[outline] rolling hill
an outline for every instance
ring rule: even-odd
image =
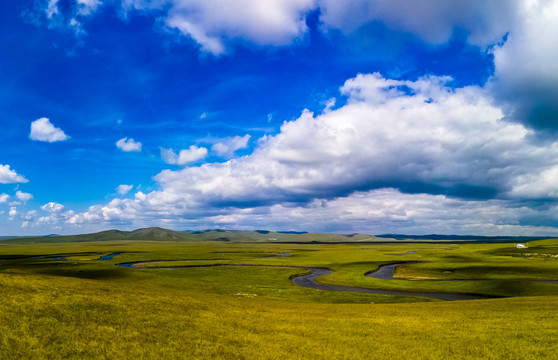
[[[53,243],[76,242],[119,241],[133,240],[140,241],[190,241],[251,242],[288,243],[356,243],[379,242],[521,242],[542,239],[542,237],[494,237],[472,236],[440,235],[380,235],[376,236],[364,234],[328,234],[286,231],[278,231],[256,230],[251,231],[241,230],[229,230],[215,229],[199,231],[177,231],[156,227],[149,227],[131,231],[109,230],[88,234],[62,236],[52,235],[33,237],[5,237],[1,239],[1,243]]]

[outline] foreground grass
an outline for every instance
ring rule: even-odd
[[[41,275],[1,274],[0,281],[3,297],[0,307],[0,359],[185,359],[325,359],[386,359],[390,358],[439,359],[455,358],[466,359],[531,359],[552,358],[558,349],[555,339],[558,334],[558,297],[500,299],[476,301],[380,305],[354,305],[291,303],[246,297],[235,297],[170,289],[155,292],[143,286],[120,286],[116,283]]]
[[[558,243],[550,240],[531,244],[524,252],[508,244],[453,245],[425,244],[336,245],[186,243],[174,242],[121,242],[17,245],[0,245],[0,359],[344,359],[376,359],[401,358],[424,359],[531,359],[554,358],[558,348],[558,285],[512,280],[517,279],[558,279],[558,259],[545,255],[557,253]],[[444,302],[421,298],[313,290],[295,286],[288,277],[305,270],[267,267],[225,267],[182,269],[133,269],[118,267],[115,263],[147,260],[183,260],[158,264],[208,263],[326,266],[336,271],[319,281],[343,285],[525,296],[487,300]],[[405,281],[385,281],[367,278],[362,275],[382,264],[419,259],[425,262],[400,268],[398,274]],[[112,261],[97,261],[100,254],[124,252]],[[266,257],[278,252],[294,254],[290,257]],[[488,281],[444,281],[466,277]],[[57,254],[70,261],[55,259]]]

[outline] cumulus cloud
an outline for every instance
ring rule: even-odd
[[[29,138],[33,140],[48,142],[55,142],[68,140],[70,138],[60,129],[51,124],[48,118],[41,118],[36,120],[31,123],[31,129],[30,133]]]
[[[16,193],[16,197],[20,200],[23,201],[27,201],[33,198],[33,195],[29,193],[25,193],[18,190]]]
[[[456,0],[449,2],[433,0],[414,1],[400,0],[355,0],[342,2],[334,0],[320,0],[321,19],[326,27],[340,29],[346,33],[354,32],[362,26],[374,21],[380,21],[395,30],[412,33],[430,43],[439,44],[448,41],[456,28],[465,29],[468,33],[468,39],[473,44],[484,46],[491,45],[500,40],[513,25],[517,17],[517,1]]]
[[[120,184],[116,189],[119,194],[123,195],[127,194],[131,189],[132,191],[133,185]]]
[[[96,205],[89,208],[87,212],[75,215],[65,221],[72,224],[102,223],[131,224],[156,224],[162,221],[175,226],[190,224],[199,228],[232,227],[236,229],[248,229],[261,228],[281,230],[303,230],[315,232],[325,232],[348,233],[359,232],[372,234],[397,233],[430,234],[434,228],[440,233],[461,234],[507,235],[511,236],[526,235],[558,235],[558,229],[554,226],[558,218],[557,206],[543,208],[531,208],[518,203],[496,199],[485,201],[475,201],[452,198],[442,195],[420,194],[406,194],[392,188],[382,188],[330,199],[315,199],[307,203],[283,203],[253,207],[235,207],[195,209],[191,212],[171,201],[166,204],[162,202],[161,194],[142,194],[133,199],[115,199],[105,205]]]
[[[251,136],[247,134],[248,135],[242,136],[236,136],[223,139],[217,143],[212,146],[212,150],[218,154],[218,155],[223,156],[229,157],[233,155],[237,150],[247,148],[249,140]]]
[[[117,141],[116,143],[116,147],[125,152],[140,152],[142,149],[142,145],[140,142],[136,142],[134,139],[125,137]]]
[[[430,43],[438,44],[448,41],[456,28],[466,29],[470,43],[483,46],[492,45],[501,39],[513,26],[519,14],[519,1],[505,1],[459,0],[448,2],[429,0],[414,2],[403,0],[356,0],[341,2],[334,0],[274,0],[263,3],[253,0],[238,2],[227,0],[204,1],[200,0],[124,0],[123,10],[128,14],[134,10],[149,11],[165,11],[164,21],[167,27],[177,30],[196,41],[204,51],[218,55],[226,52],[226,43],[235,39],[242,39],[260,45],[286,45],[303,36],[307,31],[305,18],[312,11],[319,10],[324,29],[339,29],[346,33],[352,33],[368,23],[379,21],[384,23],[393,30],[412,33]]]
[[[176,0],[167,2],[169,8],[165,21],[166,26],[179,30],[183,34],[190,37],[199,44],[204,51],[217,55],[222,54],[226,49],[225,40],[243,39],[259,45],[285,45],[302,36],[307,28],[305,20],[306,13],[314,7],[314,0],[269,0],[264,3],[256,0],[251,0],[239,2],[228,0],[207,1],[201,0]],[[133,6],[140,9],[146,6],[146,1],[133,1]]]
[[[48,213],[48,215],[39,217],[37,220],[38,224],[42,224],[55,225],[67,222],[75,215],[74,211],[70,210],[66,211],[64,205],[54,202],[49,202],[40,207],[42,210]]]
[[[13,170],[10,169],[10,165],[4,165],[0,164],[0,183],[4,184],[13,183],[25,183],[29,181],[23,177]]]
[[[50,203],[45,204],[42,206],[41,207],[42,210],[52,212],[59,212],[63,211],[64,207],[63,205],[55,202],[48,202]]]
[[[489,85],[500,100],[508,101],[510,109],[510,115],[514,120],[522,122],[537,129],[552,130],[558,131],[558,124],[555,120],[558,116],[558,105],[556,101],[558,94],[558,44],[554,39],[558,31],[558,1],[525,1],[520,3],[521,18],[510,31],[506,41],[500,46],[495,47],[493,51],[494,57],[495,72],[494,77]]]
[[[132,220],[141,220],[142,215],[140,216],[135,206],[135,202],[128,199],[124,200],[118,199],[113,199],[106,205],[96,205],[89,207],[88,211],[80,214],[74,214],[66,220],[67,223],[72,224],[95,223],[111,221],[121,223],[132,222]]]
[[[203,147],[199,147],[192,145],[187,149],[181,149],[177,155],[172,149],[161,149],[161,156],[164,161],[169,164],[184,165],[195,162],[204,158],[207,156],[208,152],[207,148]]]
[[[0,194],[0,203],[4,203],[8,201],[10,197],[8,194],[4,193]]]
[[[326,232],[349,233],[359,232],[371,234],[399,233],[430,234],[434,228],[440,233],[451,234],[475,234],[516,236],[521,235],[538,235],[545,236],[558,234],[558,229],[553,225],[558,219],[554,207],[547,209],[530,208],[517,203],[496,199],[485,201],[474,201],[451,198],[443,195],[419,194],[406,194],[390,187],[362,192],[356,192],[348,196],[330,199],[317,199],[305,204],[294,204],[284,203],[255,208],[232,208],[221,214],[202,219],[207,228],[218,226],[227,228],[233,226],[237,229],[247,229],[262,228],[286,230],[303,230],[315,232]],[[544,218],[547,223],[536,223],[531,220]]]
[[[503,113],[488,100],[481,88],[473,87],[454,90],[444,85],[448,78],[428,77],[414,82],[385,79],[378,74],[358,76],[347,81],[340,91],[348,97],[348,104],[341,108],[316,116],[307,110],[295,121],[285,122],[277,136],[260,139],[259,146],[252,155],[232,160],[179,171],[164,171],[155,177],[163,187],[177,193],[191,193],[210,201],[224,202],[283,201],[344,194],[354,189],[373,188],[395,185],[407,192],[422,191],[445,193],[471,197],[492,196],[507,189],[506,176],[521,170],[523,165],[518,154],[528,153],[529,147],[525,139],[528,133],[524,126],[502,122]]]
[[[540,219],[554,220],[553,210],[525,206],[528,201],[558,197],[558,185],[550,181],[558,164],[558,143],[539,145],[529,142],[531,131],[520,124],[505,121],[503,112],[492,101],[487,90],[474,86],[454,89],[446,85],[452,79],[444,77],[427,77],[414,81],[387,79],[378,74],[367,74],[347,80],[340,90],[347,100],[344,106],[317,115],[305,110],[298,119],[283,123],[279,135],[262,137],[252,154],[220,163],[208,163],[175,171],[164,170],[155,177],[161,189],[146,194],[138,191],[132,199],[115,199],[105,205],[96,205],[70,219],[70,223],[148,221],[155,218],[171,222],[195,219],[214,224],[256,224],[260,218],[281,229],[288,225],[281,218],[290,220],[307,216],[317,222],[319,216],[340,227],[321,228],[325,231],[344,231],[347,227],[377,221],[408,226],[417,222],[431,226],[437,217],[451,220],[441,215],[453,208],[469,220],[456,220],[445,228],[439,222],[436,229],[462,229],[484,234],[511,231],[535,231],[529,226],[539,226],[537,231],[551,231],[553,226],[543,226]],[[303,229],[311,224],[299,219],[296,223]],[[541,192],[526,191],[531,184]],[[540,180],[534,179],[529,174],[543,174]],[[478,227],[467,227],[466,221],[472,221]]]

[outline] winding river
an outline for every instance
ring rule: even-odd
[[[286,265],[246,264],[215,264],[201,265],[197,264],[174,266],[141,266],[141,264],[154,263],[160,263],[176,261],[184,262],[189,261],[218,260],[216,259],[189,259],[187,260],[162,260],[140,261],[121,263],[116,265],[123,267],[141,269],[180,269],[191,268],[214,267],[271,267],[301,269],[310,271],[310,274],[299,275],[292,278],[293,283],[302,287],[320,290],[337,291],[341,291],[390,295],[422,297],[448,301],[459,300],[467,300],[486,299],[492,297],[479,295],[428,292],[376,289],[348,286],[324,284],[316,282],[316,278],[330,274],[334,271],[328,268]],[[381,279],[394,279],[393,274],[396,266],[415,262],[404,262],[382,266],[377,271],[368,273],[365,275]],[[275,253],[271,256],[266,256],[264,258],[292,256],[290,253]],[[371,275],[376,274],[376,276]]]
[[[299,286],[319,290],[354,292],[405,296],[422,297],[448,301],[461,300],[472,300],[493,298],[488,296],[473,294],[463,294],[436,292],[406,291],[402,290],[375,289],[350,286],[324,284],[316,281],[318,277],[327,275],[333,272],[331,269],[323,267],[316,267],[289,265],[245,264],[196,264],[196,262],[203,261],[223,261],[231,259],[219,258],[221,259],[212,258],[210,259],[183,259],[161,260],[148,260],[120,263],[116,264],[117,266],[136,269],[178,269],[212,267],[269,267],[298,269],[310,271],[308,274],[294,276],[291,278],[293,283]],[[394,277],[395,269],[399,266],[403,265],[420,263],[422,261],[403,261],[401,262],[382,265],[376,270],[365,273],[365,276],[381,280],[396,281],[403,280]],[[30,256],[29,257],[39,257],[50,258],[61,261],[72,261],[60,255],[79,255],[78,254],[61,254]],[[173,266],[166,265],[158,266],[142,266],[142,264],[155,263],[169,263],[171,262],[191,262],[190,264]],[[293,255],[291,253],[271,252],[258,258],[288,257]],[[97,260],[112,260],[117,256],[121,255],[123,252],[116,252],[101,256]],[[509,281],[528,281],[558,284],[558,281],[552,280],[518,280]],[[449,279],[439,281],[481,281],[481,279]],[[82,253],[89,255],[91,254],[102,255],[101,253]],[[405,254],[392,254],[395,255],[407,255]],[[228,252],[218,252],[225,254]],[[19,259],[28,257],[24,256]]]
[[[461,294],[449,293],[422,292],[416,291],[389,290],[385,289],[374,289],[358,287],[323,284],[316,282],[315,279],[320,276],[331,274],[332,270],[325,268],[307,268],[312,272],[311,274],[299,276],[292,279],[294,283],[300,286],[310,288],[322,290],[341,291],[346,291],[364,293],[370,293],[388,295],[410,296],[431,298],[448,301],[461,300],[470,300],[487,299],[492,297],[480,295]]]

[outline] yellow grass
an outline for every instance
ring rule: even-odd
[[[32,247],[0,246],[0,256],[85,251],[138,251],[121,255],[119,260],[100,262],[82,259],[76,266],[45,259],[0,261],[0,359],[552,359],[558,352],[558,296],[525,297],[470,301],[377,304],[383,301],[408,301],[408,298],[362,294],[338,293],[298,288],[287,279],[297,269],[259,268],[218,268],[183,270],[125,269],[114,266],[118,261],[180,258],[186,255],[199,259],[211,254],[217,259],[229,255],[236,262],[251,261],[274,264],[328,265],[333,268],[372,260],[371,255],[382,261],[394,258],[384,254],[394,249],[335,246],[259,246],[257,251],[292,251],[292,258],[263,258],[241,252],[255,249],[249,245],[173,244],[114,243],[110,244],[55,245]],[[477,262],[490,247],[484,245],[466,250]],[[437,249],[422,245],[423,256],[433,260]],[[218,252],[231,249],[239,253],[226,255]],[[350,275],[341,278],[350,281]]]

